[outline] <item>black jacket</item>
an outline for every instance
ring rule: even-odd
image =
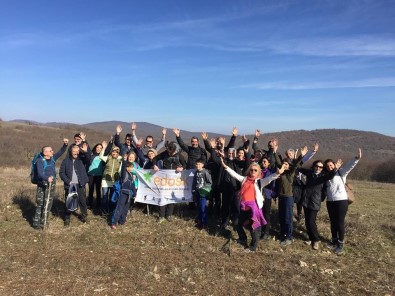
[[[59,172],[60,177],[64,183],[64,188],[67,189],[69,188],[69,185],[72,179],[73,169],[73,165],[77,175],[79,184],[80,187],[84,187],[88,182],[89,180],[84,164],[82,160],[78,158],[73,161],[73,159],[71,155],[71,149],[69,149],[69,153],[67,157],[62,161]]]
[[[205,163],[207,160],[207,154],[204,148],[203,148],[199,146],[197,147],[187,146],[180,137],[176,137],[177,141],[180,146],[188,155],[187,165],[187,169],[194,169],[196,160],[201,159],[203,159]]]

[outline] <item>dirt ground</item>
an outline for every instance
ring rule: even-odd
[[[318,227],[323,239],[320,250],[314,251],[304,243],[306,239],[304,223],[295,226],[295,242],[286,248],[281,247],[275,237],[278,226],[276,222],[277,204],[273,205],[274,232],[271,240],[259,242],[257,253],[246,253],[243,247],[234,242],[238,235],[229,227],[228,233],[218,234],[218,220],[210,216],[209,231],[200,231],[194,227],[194,212],[185,206],[176,207],[178,216],[173,222],[156,223],[157,213],[145,214],[142,207],[134,211],[124,226],[112,230],[102,218],[89,212],[90,224],[84,224],[74,215],[70,227],[63,227],[63,213],[62,182],[57,185],[58,198],[55,200],[47,231],[34,230],[31,225],[35,199],[35,187],[28,182],[28,171],[0,168],[0,177],[2,193],[0,199],[0,295],[7,295],[395,295],[395,266],[394,262],[395,220],[395,203],[394,199],[395,185],[364,182],[354,182],[357,200],[350,208],[346,220],[346,255],[338,256],[323,246],[330,236],[329,221],[324,203],[318,218]]]

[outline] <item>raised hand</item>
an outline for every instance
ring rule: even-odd
[[[216,148],[216,139],[212,138],[210,140],[211,149],[212,147],[213,149]]]
[[[64,138],[63,141],[64,144],[67,145],[68,145],[69,141],[67,138]]]
[[[118,136],[122,131],[122,126],[121,125],[117,125],[116,128],[116,132]]]
[[[225,138],[223,137],[219,137],[219,141],[222,145],[224,148],[225,142]]]
[[[176,128],[173,128],[173,132],[175,133],[176,137],[179,137],[180,135],[180,129]]]
[[[318,151],[319,147],[319,143],[315,143],[314,146],[313,151],[316,152]]]
[[[232,134],[233,136],[237,136],[238,134],[238,128],[237,127],[233,127]]]
[[[207,140],[208,138],[208,134],[206,132],[202,132],[201,135],[203,140]]]
[[[241,136],[243,143],[247,142],[248,140],[246,136],[244,135],[242,136]]]
[[[285,170],[285,166],[286,165],[282,164],[281,168],[277,168],[277,174],[281,175],[282,174],[283,174]]]
[[[357,156],[355,157],[358,159],[360,159],[362,156],[362,152],[361,148],[359,148],[359,152]]]
[[[135,122],[132,122],[131,125],[131,129],[133,133],[136,129],[137,127],[137,126]]]
[[[259,129],[258,128],[255,132],[255,137],[257,138],[261,136],[261,133]]]
[[[82,148],[81,146],[81,150],[82,150],[86,153],[88,149],[88,144],[87,143],[83,143]]]
[[[85,142],[86,136],[87,135],[83,132],[80,132],[80,136],[83,142],[84,140]]]
[[[335,164],[336,170],[337,170],[343,165],[343,161],[340,159],[338,159]]]
[[[302,157],[305,156],[308,151],[308,147],[307,146],[303,146],[305,147],[301,148],[300,152],[301,152]]]
[[[103,149],[104,151],[105,149],[108,145],[107,141],[103,141],[102,143]]]
[[[165,135],[166,137],[167,129],[163,127],[162,130],[162,134],[163,138]]]

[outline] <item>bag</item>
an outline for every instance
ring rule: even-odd
[[[120,181],[117,181],[113,186],[113,193],[111,197],[111,201],[114,203],[116,203],[118,200],[120,196],[121,192],[121,185]]]
[[[31,183],[34,184],[38,184],[39,182],[39,180],[37,166],[38,159],[41,158],[43,162],[44,166],[44,172],[49,165],[55,165],[55,161],[52,156],[50,160],[50,164],[48,164],[48,161],[44,159],[44,157],[42,153],[40,152],[36,152],[38,153],[35,153],[31,163],[31,170],[30,175]]]
[[[67,210],[71,212],[75,212],[78,208],[78,195],[77,188],[78,184],[71,183],[69,188],[69,192],[67,197],[66,200],[66,206]]]
[[[355,197],[353,187],[353,185],[349,183],[345,183],[345,187],[348,199],[348,203],[351,204],[355,201]]]

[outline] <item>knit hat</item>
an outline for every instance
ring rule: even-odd
[[[116,151],[119,153],[120,152],[120,148],[116,146],[113,146],[111,150],[111,152]]]

